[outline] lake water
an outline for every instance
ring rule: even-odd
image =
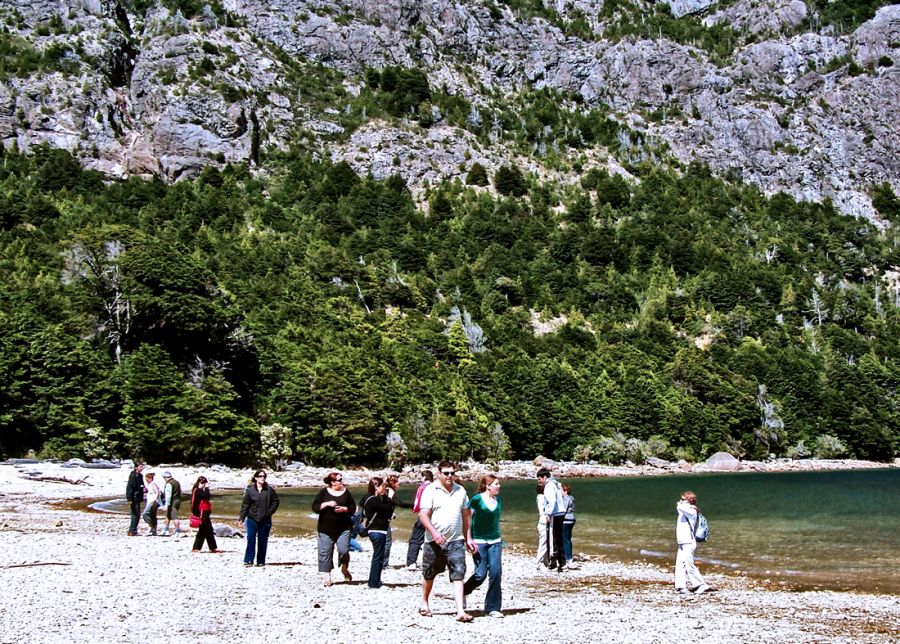
[[[573,538],[575,552],[596,555],[615,560],[644,561],[670,566],[674,561],[674,506],[682,491],[690,488],[698,494],[698,505],[710,521],[711,539],[698,547],[698,559],[710,568],[787,582],[790,587],[866,591],[900,594],[900,469],[784,473],[749,473],[568,480],[576,500],[577,520]],[[503,481],[501,495],[504,505],[502,531],[505,541],[512,546],[535,549],[536,541],[535,481]],[[275,520],[275,534],[314,534],[315,518],[310,516],[310,506],[317,489],[284,489],[279,492],[283,502]],[[241,494],[225,491],[214,498],[214,516],[227,520],[237,517]],[[409,510],[399,510],[394,525],[397,536],[406,539],[415,518]],[[124,501],[99,504],[105,509],[127,512]],[[400,498],[411,501],[415,489],[411,486],[400,489]],[[405,553],[393,552],[392,563],[402,563]],[[351,488],[358,500],[363,490]],[[465,484],[471,495],[476,485]]]

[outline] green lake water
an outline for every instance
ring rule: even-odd
[[[690,488],[698,494],[698,504],[711,523],[711,540],[697,548],[702,567],[787,582],[790,587],[866,591],[900,594],[900,469],[786,473],[752,473],[585,479],[569,480],[576,501],[577,521],[573,536],[574,552],[597,555],[613,560],[644,561],[670,566],[674,561],[674,507],[682,491]],[[500,493],[505,508],[501,527],[505,542],[514,547],[536,549],[535,481],[504,481]],[[317,489],[280,489],[282,503],[274,524],[275,534],[314,534],[316,521],[309,508]],[[214,497],[214,516],[224,520],[237,517],[241,494],[223,491]],[[393,524],[398,538],[406,539],[415,518],[410,511],[400,509]],[[127,511],[124,501],[96,504],[106,510]],[[400,499],[411,500],[415,489],[411,486],[400,489]],[[392,554],[392,563],[401,564],[406,556],[397,549]],[[351,488],[358,501],[363,490]],[[467,482],[466,487],[472,495],[476,486]]]

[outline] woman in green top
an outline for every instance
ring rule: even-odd
[[[472,555],[476,566],[474,573],[464,584],[464,594],[468,595],[489,576],[489,583],[484,606],[485,613],[492,617],[502,618],[502,592],[501,588],[502,566],[501,560],[502,544],[500,532],[500,519],[502,504],[498,496],[500,489],[500,481],[495,475],[484,475],[479,484],[479,493],[470,499],[469,507],[472,513],[469,538],[476,543],[477,551]]]

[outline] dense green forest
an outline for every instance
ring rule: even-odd
[[[288,456],[314,464],[398,463],[444,457],[486,459],[545,456],[616,462],[656,457],[698,459],[722,449],[746,458],[818,455],[890,460],[900,447],[900,282],[896,230],[840,215],[830,204],[801,203],[715,178],[702,166],[669,171],[651,165],[630,167],[638,181],[627,181],[592,168],[576,187],[545,186],[512,165],[487,178],[483,168],[471,168],[471,183],[494,182],[500,197],[473,185],[450,184],[430,189],[427,207],[418,207],[403,181],[360,178],[346,165],[317,162],[299,150],[268,154],[259,173],[235,164],[169,186],[155,179],[107,183],[63,151],[36,147],[28,156],[7,149],[0,160],[0,375],[0,453],[245,463]],[[880,186],[874,200],[885,217],[897,224],[900,202],[888,186]]]

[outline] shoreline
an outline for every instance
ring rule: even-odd
[[[554,461],[540,457],[532,461],[502,461],[495,466],[470,461],[457,464],[458,479],[474,483],[485,474],[495,474],[501,479],[524,480],[535,479],[537,470],[545,466],[559,479],[660,476],[723,473],[776,473],[900,468],[900,458],[885,463],[852,459],[778,459],[770,461],[735,461],[734,467],[715,467],[702,463],[660,461],[656,464],[631,465],[611,465]],[[103,490],[94,496],[110,496],[123,495],[124,487],[111,482],[106,473],[126,471],[125,479],[132,464],[131,460],[117,463],[102,462],[103,467],[75,459],[66,462],[29,459],[11,459],[0,463],[0,468],[11,467],[21,472],[76,480],[84,478],[88,487],[100,486]],[[403,484],[418,484],[421,469],[436,470],[436,463],[409,465],[400,468],[328,468],[292,463],[279,472],[268,468],[272,485],[287,487],[320,487],[326,474],[336,470],[341,471],[350,486],[365,485],[371,476],[397,473]],[[149,464],[149,469],[159,472],[169,470],[184,486],[203,473],[217,489],[241,489],[248,483],[254,468],[233,468],[222,465]]]
[[[501,623],[482,614],[485,585],[473,594],[468,604],[476,619],[472,624],[457,624],[446,574],[435,582],[432,619],[417,615],[422,575],[399,567],[405,555],[405,543],[396,539],[384,590],[366,589],[369,552],[355,554],[350,566],[355,582],[323,588],[316,569],[315,540],[309,537],[278,537],[277,526],[270,543],[269,567],[249,570],[242,567],[243,539],[219,539],[223,554],[190,553],[192,539],[126,537],[127,517],[69,509],[71,502],[86,497],[123,496],[129,468],[91,470],[43,464],[0,465],[0,515],[2,519],[0,565],[8,582],[0,587],[0,602],[17,608],[0,615],[0,641],[134,642],[161,637],[201,642],[246,641],[270,638],[328,643],[397,635],[415,643],[449,635],[462,642],[521,642],[537,637],[554,642],[619,641],[654,642],[680,640],[711,642],[895,642],[900,615],[900,597],[857,592],[785,590],[777,584],[703,569],[715,592],[697,597],[675,596],[669,567],[645,563],[588,560],[561,575],[535,571],[532,554],[510,549],[503,554],[505,618]],[[228,481],[240,488],[250,471],[161,466],[187,485],[196,471],[206,474],[222,489]],[[40,470],[44,476],[61,475],[74,481],[87,474],[91,486],[30,480],[26,472]],[[285,477],[293,484],[319,485],[315,471]],[[538,469],[534,464],[518,464],[527,471]]]

